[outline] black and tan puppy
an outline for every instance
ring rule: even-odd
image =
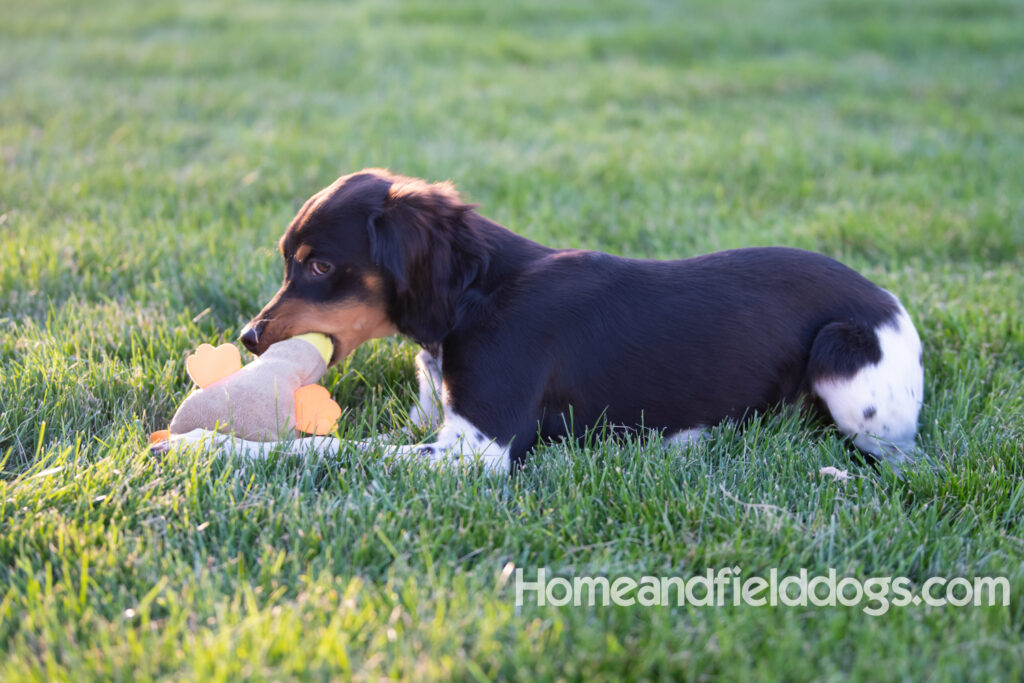
[[[519,236],[476,213],[452,188],[371,168],[341,178],[306,202],[280,241],[286,272],[281,290],[243,331],[242,342],[257,355],[276,341],[304,332],[323,332],[335,341],[334,363],[367,339],[401,333],[420,344],[421,401],[414,414],[423,420],[435,416],[431,394],[439,389],[443,421],[436,443],[402,447],[398,451],[438,460],[477,454],[494,470],[521,460],[539,438],[578,434],[600,422],[659,430],[670,439],[687,442],[715,423],[807,396],[818,399],[859,449],[897,465],[912,455],[923,388],[921,345],[913,323],[897,298],[836,261],[814,253],[785,248],[740,249],[675,261],[636,260],[590,251],[551,249]]]

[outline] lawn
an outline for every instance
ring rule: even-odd
[[[472,2],[159,2],[0,2],[0,680],[462,679],[1020,680],[1024,673],[1024,4],[1007,0],[900,0]],[[145,444],[189,390],[183,359],[199,343],[233,340],[281,281],[276,241],[302,200],[340,175],[371,164],[435,180],[452,179],[482,213],[539,242],[669,259],[740,246],[779,244],[818,250],[842,260],[901,296],[918,325],[925,345],[926,393],[919,440],[927,460],[900,480],[860,464],[831,427],[789,411],[719,428],[695,448],[663,448],[656,438],[544,445],[520,474],[504,480],[473,471],[433,471],[346,451],[320,465],[282,456],[252,466],[201,450],[150,458]],[[1008,577],[1009,606],[906,606],[872,617],[859,607],[515,606],[513,567],[561,576],[703,575],[707,568],[739,567],[745,577],[835,571],[845,577],[907,576],[917,591],[929,577]],[[324,379],[356,438],[400,427],[414,392],[413,343],[392,339],[367,344]],[[845,483],[817,474],[826,465],[850,471]]]

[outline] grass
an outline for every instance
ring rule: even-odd
[[[0,30],[0,638],[0,679],[560,679],[1019,680],[1024,674],[1024,388],[1024,198],[1024,6],[1005,0],[805,0],[761,2],[195,2],[2,2]],[[183,357],[199,343],[233,338],[279,283],[275,240],[304,198],[343,173],[369,164],[456,183],[485,214],[542,243],[668,258],[745,245],[782,244],[819,250],[841,259],[902,296],[925,339],[927,383],[920,442],[930,462],[898,481],[859,465],[831,428],[790,413],[761,417],[742,430],[726,424],[695,449],[663,451],[646,439],[545,445],[519,477],[498,481],[476,473],[423,471],[345,452],[338,463],[314,465],[283,457],[253,466],[195,451],[154,460],[145,453],[146,433],[164,426],[187,390]],[[1009,607],[906,607],[872,618],[858,608],[516,607],[506,564],[565,575],[703,574],[706,568],[740,566],[745,576],[828,571],[855,577],[1007,576],[1012,589]],[[352,433],[360,437],[398,425],[413,392],[412,344],[389,339],[367,345],[326,379]],[[815,476],[827,464],[852,472],[846,484]]]

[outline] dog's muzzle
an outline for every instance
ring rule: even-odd
[[[252,353],[258,354],[259,342],[266,324],[265,320],[256,320],[249,323],[242,331],[239,338],[245,347]]]

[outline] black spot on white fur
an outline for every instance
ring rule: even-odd
[[[814,391],[826,404],[841,431],[852,438],[854,445],[872,455],[885,458],[895,467],[912,458],[923,384],[923,372],[918,360],[921,354],[920,340],[906,311],[900,306],[892,321],[885,321],[874,330],[880,352],[879,361],[866,364],[848,377],[827,377],[813,382]]]
[[[874,330],[870,325],[845,322],[833,322],[822,328],[815,337],[811,348],[808,369],[810,376],[817,378],[850,377],[866,365],[875,364],[881,359],[882,353]]]

